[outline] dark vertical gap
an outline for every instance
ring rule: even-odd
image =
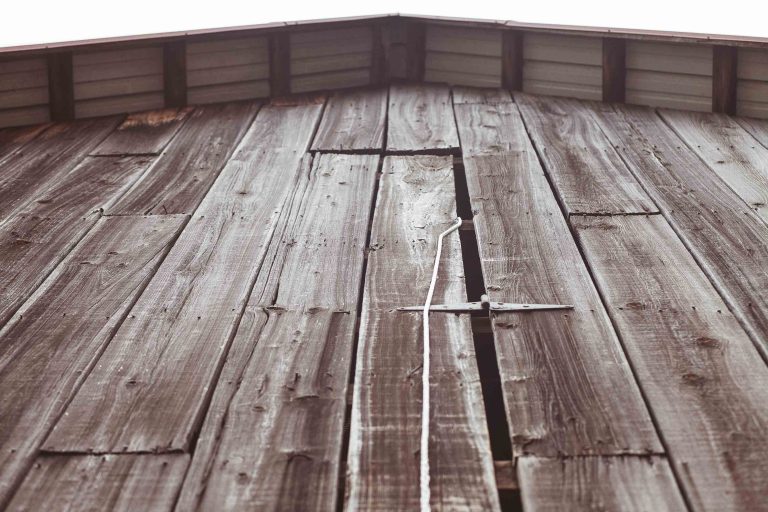
[[[523,507],[521,497],[520,489],[500,489],[499,492],[500,504],[502,512],[523,512]]]

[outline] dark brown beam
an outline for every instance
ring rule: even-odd
[[[52,121],[68,121],[74,119],[74,88],[73,75],[72,52],[62,52],[47,55],[48,73],[49,95],[49,102],[50,116]]]
[[[506,30],[502,32],[502,87],[509,90],[521,91],[523,84],[523,32],[515,30]]]
[[[271,34],[269,41],[270,71],[270,96],[281,96],[290,94],[290,36],[287,31]]]
[[[625,102],[626,80],[626,43],[624,39],[610,38],[603,38],[602,43],[603,50],[602,71],[602,98],[604,102],[619,103]]]
[[[382,23],[374,23],[372,26],[372,48],[371,71],[371,85],[383,85],[387,80],[387,58],[384,41],[384,28]]]
[[[184,107],[187,103],[186,41],[180,40],[178,41],[168,42],[163,45],[164,85],[165,107]]]
[[[406,25],[406,77],[407,81],[420,82],[424,80],[426,53],[426,24],[421,22],[413,21],[409,21]]]
[[[738,50],[736,47],[718,45],[713,47],[713,75],[712,108],[713,112],[719,112],[734,115],[737,109],[737,72]]]

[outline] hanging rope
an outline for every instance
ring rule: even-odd
[[[430,512],[430,483],[428,446],[429,438],[430,398],[430,343],[429,312],[436,284],[441,256],[443,239],[461,226],[462,220],[458,217],[452,226],[439,235],[435,260],[430,284],[423,310],[423,354],[422,377],[422,406],[420,456],[420,512]]]

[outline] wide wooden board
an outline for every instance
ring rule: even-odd
[[[578,512],[603,511],[652,512],[685,512],[687,508],[680,494],[668,462],[662,457],[581,457],[563,460],[532,457],[523,457],[518,462],[518,472],[524,511],[549,512],[573,511]]]
[[[461,104],[490,104],[509,103],[513,102],[511,95],[506,89],[496,88],[485,88],[463,87],[456,86],[452,90],[452,96],[454,105]]]
[[[568,214],[623,214],[657,212],[656,207],[637,182],[612,146],[601,132],[597,124],[587,116],[578,114],[584,105],[576,100],[514,93],[515,100],[525,121],[528,132]]]
[[[736,195],[734,191],[700,160],[691,150],[677,140],[674,134],[654,111],[640,107],[599,105],[593,104],[589,113],[599,120],[611,142],[618,148],[623,158],[654,199],[675,230],[763,354],[768,359],[768,225]]]
[[[192,109],[188,108],[174,108],[136,113],[129,115],[110,136],[101,143],[91,154],[100,156],[115,155],[155,155],[160,153],[177,132]]]
[[[450,90],[447,86],[420,84],[418,85],[394,85],[390,87],[387,136],[387,153],[433,153],[440,152],[451,153],[458,150],[459,142],[453,115]]]
[[[268,264],[263,265],[225,364],[195,450],[195,455],[177,507],[182,510],[204,509],[315,510],[335,510],[347,395],[367,231],[378,167],[378,156],[316,154],[304,197],[291,208],[286,232],[272,240]]]
[[[40,456],[7,510],[15,512],[37,511],[62,512],[78,510],[113,512],[132,512],[140,510],[171,511],[189,461],[189,455],[184,454],[146,455],[86,455]]]
[[[380,152],[383,146],[387,112],[387,90],[382,88],[351,91],[340,91],[330,97],[326,106],[324,114],[311,148],[314,151],[345,152]]]
[[[734,119],[764,147],[768,149],[768,120],[744,117],[738,117]]]
[[[0,130],[0,164],[14,153],[23,147],[27,143],[32,140],[50,126],[50,123],[42,124],[17,128],[5,128]]]
[[[193,213],[206,194],[253,121],[259,107],[259,103],[247,102],[199,107],[187,116],[187,120],[177,133],[167,150],[154,165],[119,202],[106,212],[113,215]]]
[[[509,117],[517,114],[517,107],[512,103],[487,104],[479,103],[456,103],[454,107],[457,126],[461,142],[462,154],[466,156],[489,154],[495,154],[522,150],[519,146],[520,137],[513,130],[524,130],[524,126],[508,122]]]
[[[768,494],[768,441],[765,436],[768,426],[768,369],[748,337],[665,219],[659,216],[628,216],[603,218],[573,217],[572,221],[587,259],[617,328],[673,464],[689,499],[697,510],[758,510]]]
[[[422,304],[429,285],[438,237],[455,219],[455,191],[450,157],[386,157],[375,211],[366,279],[356,369],[349,450],[346,510],[411,510],[419,507],[419,448],[421,411],[422,320],[419,312],[396,312],[395,307]],[[430,319],[432,353],[430,439],[429,453],[432,506],[436,509],[498,510],[499,506],[469,316],[433,314]],[[466,301],[462,261],[458,233],[453,233],[444,241],[443,256],[434,299],[435,304]]]
[[[259,269],[264,261],[271,240],[284,229],[284,217],[303,189],[307,176],[300,163],[318,121],[322,105],[264,108],[138,301],[45,444],[46,450],[112,452],[189,450],[201,423],[217,378]],[[285,133],[295,145],[276,149],[264,145],[265,140],[273,142],[276,133]],[[288,124],[300,117],[305,123],[286,126],[272,125],[272,131],[265,134],[261,116]]]
[[[661,110],[660,115],[686,144],[725,182],[753,209],[768,223],[768,148],[763,147],[732,118],[723,114],[699,113],[669,110]]]

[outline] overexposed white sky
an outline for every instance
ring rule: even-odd
[[[176,31],[287,21],[391,13],[399,13],[510,20],[529,22],[693,32],[748,36],[768,37],[768,9],[764,0],[729,0],[724,3],[701,0],[634,0],[616,1],[580,0],[355,0],[316,0],[312,1],[280,0],[255,1],[231,0],[123,0],[118,2],[106,0],[8,0],[9,4],[0,17],[0,47]]]

